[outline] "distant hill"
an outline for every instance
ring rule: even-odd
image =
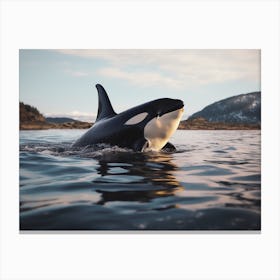
[[[20,122],[45,122],[45,118],[44,117],[38,110],[38,109],[32,106],[25,104],[22,102],[20,102]]]
[[[251,92],[253,93],[242,94],[221,100],[210,105],[209,105],[202,110],[192,115],[187,119],[190,121],[199,118],[201,118],[211,123],[213,122],[217,123],[242,124],[255,124],[260,125],[261,121],[261,92]]]
[[[71,118],[63,117],[47,117],[45,118],[47,122],[52,123],[65,123],[72,122],[76,122],[77,120]]]
[[[85,122],[81,122],[70,118],[46,118],[40,113],[38,109],[22,102],[21,101],[19,105],[20,107],[20,129],[23,130],[28,130],[51,129],[86,129],[91,127],[92,123]],[[48,120],[51,119],[52,121]]]

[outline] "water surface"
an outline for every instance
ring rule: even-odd
[[[82,130],[44,130],[40,131],[20,131],[20,230],[27,230],[260,230],[261,183],[260,160],[260,131],[177,131],[170,141],[178,148],[175,153],[159,152],[136,153],[130,150],[102,145],[72,150],[71,143],[86,131]]]

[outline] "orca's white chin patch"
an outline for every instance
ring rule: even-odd
[[[160,117],[155,118],[148,122],[144,129],[144,137],[149,141],[149,145],[147,149],[146,150],[158,151],[162,149],[166,144],[178,127],[184,110],[183,108],[165,114]]]

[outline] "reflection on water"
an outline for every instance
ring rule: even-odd
[[[163,197],[174,196],[175,192],[182,188],[174,175],[174,171],[178,168],[172,161],[172,155],[164,153],[138,153],[126,152],[128,153],[114,154],[103,158],[99,160],[99,164],[96,170],[101,176],[92,181],[96,192],[101,194],[101,199],[98,204],[103,205],[110,202],[150,202],[155,199]]]
[[[173,140],[179,150],[174,153],[136,153],[129,150],[103,145],[72,150],[71,143],[84,131],[74,130],[50,130],[46,131],[25,131],[20,133],[20,229],[105,230],[225,230],[235,229],[255,230],[260,228],[260,131],[242,131],[238,133],[234,131],[177,131]]]

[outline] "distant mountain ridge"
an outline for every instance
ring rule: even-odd
[[[63,123],[72,122],[76,122],[77,120],[71,118],[65,117],[47,117],[45,118],[47,122],[52,123]]]
[[[210,122],[230,123],[251,124],[261,124],[261,92],[250,92],[252,93],[242,94],[224,99],[214,103],[207,106],[202,110],[190,116],[187,120],[192,120],[198,118],[202,118]]]
[[[38,109],[22,102],[19,103],[20,107],[20,129],[22,130],[26,130],[49,129],[86,129],[91,127],[92,123],[78,121],[70,118],[46,118],[40,113]]]

